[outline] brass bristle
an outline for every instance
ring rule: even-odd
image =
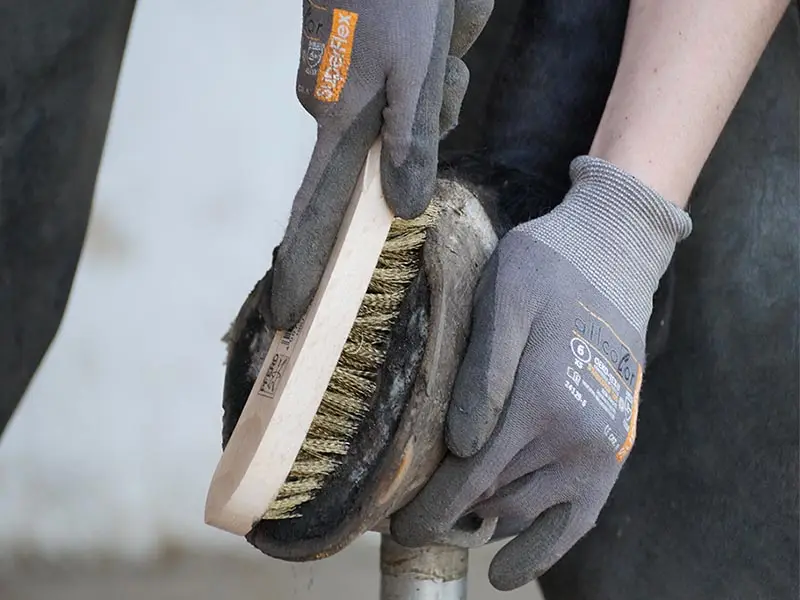
[[[394,219],[366,293],[333,374],[307,436],[288,476],[264,518],[272,520],[299,517],[301,506],[313,498],[324,486],[327,479],[334,471],[348,450],[350,442],[366,412],[376,388],[377,373],[384,360],[391,331],[408,287],[418,273],[421,263],[421,250],[426,239],[427,231],[438,215],[438,207],[434,201],[421,216],[411,220]]]

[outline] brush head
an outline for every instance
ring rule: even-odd
[[[451,178],[441,178],[430,210],[419,219],[394,223],[377,268],[317,415],[291,472],[264,518],[253,526],[246,539],[268,555],[287,560],[310,560],[333,554],[376,525],[412,496],[431,474],[443,456],[443,424],[452,381],[466,345],[472,294],[481,270],[497,242],[498,230],[474,194]],[[223,445],[229,440],[273,337],[268,311],[272,275],[269,271],[248,296],[227,336],[228,356],[224,388]]]
[[[394,219],[353,325],[299,454],[264,519],[273,520],[298,518],[312,507],[305,506],[331,481],[333,474],[344,471],[340,467],[351,455],[349,451],[376,399],[396,395],[391,389],[378,390],[380,386],[391,380],[391,388],[407,389],[419,359],[407,356],[405,373],[395,373],[393,377],[381,376],[382,367],[388,362],[396,362],[396,352],[389,356],[390,341],[400,339],[404,332],[393,329],[398,320],[409,337],[403,346],[406,350],[422,346],[425,324],[423,312],[418,310],[399,319],[408,298],[415,298],[417,307],[427,304],[414,288],[424,289],[420,272],[423,245],[429,228],[435,223],[438,213],[438,203],[434,203],[420,216],[412,220]],[[360,440],[359,449],[364,449],[364,440]]]

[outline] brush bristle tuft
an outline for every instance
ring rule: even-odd
[[[434,201],[422,215],[411,220],[394,219],[358,313],[318,410],[290,473],[263,519],[272,520],[300,517],[302,505],[310,500],[323,488],[328,477],[334,472],[349,448],[349,444],[368,410],[377,385],[377,374],[384,361],[392,329],[409,286],[417,275],[421,264],[421,251],[426,239],[428,229],[435,221],[440,211]]]

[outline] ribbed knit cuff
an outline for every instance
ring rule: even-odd
[[[629,322],[644,336],[652,307],[652,298],[674,252],[676,244],[690,235],[693,225],[688,213],[669,202],[636,178],[608,162],[594,157],[582,156],[573,160],[570,166],[572,187],[562,203],[547,215],[524,224],[519,227],[565,257],[596,287],[614,303]]]

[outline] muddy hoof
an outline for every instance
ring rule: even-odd
[[[298,507],[299,517],[259,520],[246,537],[257,549],[275,558],[294,561],[314,560],[335,554],[368,530],[379,530],[387,517],[411,498],[430,476],[444,455],[443,426],[451,387],[467,342],[473,291],[483,268],[504,228],[492,213],[494,198],[460,182],[454,170],[440,174],[434,201],[440,210],[436,223],[429,228],[422,252],[422,268],[408,287],[388,341],[385,358],[377,376],[377,389],[343,459],[314,496]],[[243,305],[226,338],[228,350],[223,402],[223,444],[227,441],[239,417],[274,334],[258,310],[269,291],[268,274],[255,287]]]

